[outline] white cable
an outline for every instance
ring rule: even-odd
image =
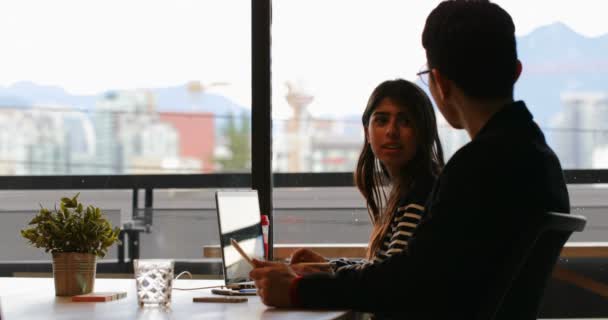
[[[218,285],[214,286],[203,287],[189,288],[172,288],[175,290],[187,291],[192,290],[213,289],[211,288],[222,288],[225,286],[223,285]],[[187,274],[191,280],[192,278],[192,274],[188,271],[183,271],[175,277],[175,280],[178,280],[182,275]]]

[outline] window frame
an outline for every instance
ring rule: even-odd
[[[154,189],[187,188],[252,188],[258,190],[261,212],[268,215],[270,220],[269,247],[273,246],[273,187],[344,187],[353,186],[353,177],[351,172],[314,173],[272,173],[272,121],[271,50],[272,0],[251,0],[251,84],[252,88],[251,111],[251,150],[252,168],[250,174],[244,173],[180,174],[144,175],[98,175],[76,176],[0,176],[0,190],[48,190],[71,189],[118,189],[133,190],[133,208],[139,208],[138,190],[145,189],[145,208],[153,207],[152,193]],[[589,184],[608,183],[608,169],[590,170],[563,170],[567,184]],[[272,260],[272,249],[269,254]]]

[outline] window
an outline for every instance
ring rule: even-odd
[[[242,174],[251,173],[251,3],[240,1],[207,1],[189,0],[167,1],[95,1],[84,4],[65,0],[42,3],[27,0],[2,2],[0,9],[4,14],[0,26],[4,47],[0,67],[4,70],[0,76],[0,176],[14,178],[3,185],[11,190],[0,192],[4,205],[0,213],[5,228],[3,261],[50,260],[50,256],[38,249],[30,248],[18,233],[37,211],[39,202],[51,208],[62,197],[81,192],[81,201],[101,207],[115,225],[126,229],[141,228],[142,232],[127,240],[125,246],[135,245],[142,258],[162,256],[183,259],[202,259],[202,246],[218,243],[213,194],[214,188],[247,187]],[[209,182],[185,183],[194,174],[210,174]],[[171,190],[149,186],[164,183],[189,189]],[[111,248],[105,262],[120,260],[116,248]],[[213,174],[230,173],[225,179],[215,179]],[[209,189],[194,189],[203,184],[207,184]],[[135,253],[125,249],[127,256]]]
[[[98,1],[83,3],[61,0],[43,4],[32,1],[6,1],[0,7],[5,16],[0,23],[4,45],[0,79],[0,174],[8,176],[18,175],[179,174],[249,171],[251,166],[250,153],[251,58],[250,31],[251,21],[249,4],[237,1],[128,1]]]
[[[413,81],[427,89],[414,75],[427,60],[421,43],[421,35],[426,16],[440,1],[414,3],[399,1],[274,1],[272,30],[273,140],[273,172],[353,172],[363,143],[361,116],[373,87],[386,79],[403,78]],[[598,2],[590,1],[552,3],[537,0],[533,5],[513,0],[496,0],[498,4],[510,12],[515,23],[519,57],[523,64],[523,73],[515,87],[515,99],[524,99],[566,169],[608,168],[608,95],[608,75],[604,49],[608,25],[604,22]],[[341,190],[350,194],[345,197],[333,195],[334,191],[313,188],[305,190],[293,190],[289,199],[299,198],[295,193],[308,192],[311,202],[301,201],[300,212],[312,209],[325,219],[330,215],[336,221],[342,221],[339,227],[357,235],[357,242],[366,242],[370,233],[354,231],[355,216],[349,208],[356,204],[357,212],[365,212],[365,206],[354,188]],[[282,210],[284,197],[290,189],[275,192],[277,222],[286,224],[276,226],[276,242],[316,242],[320,232],[312,232],[306,237],[298,236],[295,230],[316,229],[313,216],[300,220],[298,210]],[[447,159],[470,140],[465,131],[452,129],[436,110],[440,135]],[[315,202],[326,198],[334,199],[333,205],[344,208],[339,212],[332,208],[318,209]]]
[[[252,50],[259,55],[261,50],[253,44],[250,1],[101,1],[83,4],[59,0],[43,4],[27,0],[3,2],[0,6],[5,15],[0,24],[4,46],[0,77],[0,176],[31,178],[52,175],[92,176],[101,175],[134,180],[148,174],[179,174],[170,178],[151,177],[157,185],[169,180],[184,190],[153,187],[134,192],[140,200],[135,203],[131,190],[102,190],[83,192],[83,199],[108,210],[118,225],[146,214],[144,202],[149,190],[154,199],[151,232],[141,235],[141,257],[199,258],[199,246],[216,243],[212,193],[215,188],[248,187],[252,156],[251,99],[256,80],[252,80]],[[412,3],[397,0],[374,1],[273,1],[272,64],[273,172],[293,186],[278,183],[274,192],[274,229],[277,243],[367,243],[370,225],[364,203],[348,176],[354,169],[363,141],[361,115],[372,89],[383,80],[399,77],[416,81],[415,74],[426,59],[419,40],[426,15],[439,1]],[[607,31],[598,3],[588,0],[573,3],[498,1],[514,17],[524,73],[516,86],[516,97],[525,99],[567,169],[606,168],[606,65],[602,53]],[[15,230],[26,223],[40,198],[54,202],[61,196],[79,191],[75,185],[59,191],[8,191],[2,194],[5,206],[0,212]],[[600,242],[603,228],[599,212],[604,209],[602,188],[579,186],[571,188],[574,209],[584,213],[594,210],[593,233],[579,239]],[[440,132],[447,158],[469,140],[464,132],[453,130],[438,116]],[[328,174],[318,186],[293,187],[310,172]],[[204,173],[208,187],[191,186],[197,173]],[[14,255],[3,260],[38,260],[42,255]],[[116,188],[114,184],[99,183],[100,188]],[[19,235],[4,235],[16,243]],[[191,238],[181,238],[201,230]]]
[[[415,73],[426,61],[420,38],[426,16],[439,1],[412,3],[400,1],[274,1],[273,6],[272,81],[273,87],[274,153],[288,155],[273,164],[276,172],[311,172],[352,171],[357,161],[350,157],[334,154],[339,151],[358,153],[362,143],[361,116],[370,93],[382,81],[398,77],[416,81]],[[524,66],[523,73],[515,88],[515,99],[524,99],[567,169],[608,168],[608,121],[607,68],[603,50],[606,40],[602,35],[608,32],[608,25],[604,23],[598,1],[552,3],[537,0],[533,5],[537,10],[518,1],[494,1],[510,12],[516,25],[519,57]],[[440,135],[448,158],[470,139],[465,132],[453,130],[439,115]]]

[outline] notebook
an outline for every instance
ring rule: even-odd
[[[256,190],[231,190],[229,191],[217,191],[215,195],[216,201],[219,230],[219,234],[222,257],[224,281],[226,285],[245,284],[249,281],[249,272],[253,269],[231,244],[231,239],[235,239],[249,257],[263,260],[265,256],[261,223],[258,195]]]

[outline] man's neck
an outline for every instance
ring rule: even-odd
[[[488,101],[484,101],[468,99],[463,99],[461,103],[460,114],[462,123],[464,128],[473,140],[482,128],[483,128],[493,115],[499,111],[508,104],[513,103],[512,97],[507,99],[500,99]]]

